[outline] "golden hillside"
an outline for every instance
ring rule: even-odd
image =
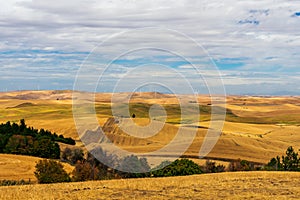
[[[37,162],[42,159],[40,158],[29,156],[18,155],[6,154],[0,154],[0,180],[20,180],[22,179],[28,182],[29,178],[31,182],[37,182],[36,178],[34,175],[35,168],[36,162]],[[69,173],[73,172],[74,167],[68,164],[64,163],[63,162],[64,169]]]

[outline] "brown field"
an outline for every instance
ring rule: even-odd
[[[296,150],[300,148],[300,97],[263,97],[241,96],[228,96],[226,106],[227,112],[226,121],[223,128],[221,136],[213,150],[207,155],[210,159],[214,159],[223,163],[231,159],[243,159],[256,162],[267,163],[272,157],[283,154],[288,146],[294,146]],[[178,99],[173,95],[154,93],[133,94],[130,100],[130,112],[137,114],[134,123],[144,126],[149,123],[148,112],[151,105],[155,103],[164,106],[168,115],[167,122],[159,133],[149,138],[143,139],[136,138],[129,136],[121,130],[119,130],[117,124],[109,124],[102,128],[106,130],[107,136],[117,145],[121,148],[134,152],[150,152],[158,149],[169,143],[172,138],[176,135],[179,127],[184,125],[184,130],[196,129],[197,134],[191,146],[185,153],[186,156],[192,157],[199,163],[203,163],[206,161],[197,159],[198,153],[205,135],[209,127],[211,103],[209,96],[199,95],[198,100],[201,110],[200,123],[192,123],[186,122],[180,125],[180,108],[178,104]],[[72,91],[19,91],[15,92],[0,93],[0,123],[8,121],[17,122],[24,117],[28,125],[39,129],[42,128],[61,134],[67,137],[79,138],[75,127],[72,110]],[[100,127],[103,126],[111,116],[111,110],[110,99],[112,94],[105,93],[96,94],[95,106]],[[4,174],[10,179],[18,178],[9,167]],[[27,179],[32,172],[32,168],[29,167],[28,176],[21,176]],[[120,96],[127,97],[129,93],[122,93]],[[179,156],[175,153],[169,152],[170,156]],[[83,146],[78,139],[77,146]],[[223,105],[212,105],[222,107]]]
[[[28,181],[30,178],[30,181],[34,183],[37,182],[36,178],[34,175],[35,168],[36,162],[37,162],[42,159],[40,158],[35,158],[37,157],[19,155],[5,154],[0,154],[0,180],[19,180],[24,179],[22,180]],[[63,162],[64,168],[68,173],[72,172],[72,171],[74,167],[68,164],[64,163]]]
[[[255,199],[259,200],[268,199],[278,200],[285,199],[300,199],[299,195],[300,191],[300,173],[284,172],[232,172],[230,173],[207,174],[181,177],[159,178],[131,179],[127,179],[103,181],[56,184],[42,185],[33,185],[0,187],[0,199],[54,199]]]

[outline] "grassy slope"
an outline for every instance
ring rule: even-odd
[[[3,179],[10,180],[19,180],[23,179],[27,181],[30,179],[33,183],[37,181],[34,175],[35,167],[37,161],[41,160],[41,158],[34,157],[30,156],[15,155],[9,154],[0,154],[0,180],[5,180]],[[73,168],[70,164],[63,163],[65,169],[69,174],[73,169]]]
[[[108,181],[69,183],[62,184],[40,185],[13,186],[7,187],[0,187],[0,199],[91,199],[260,199],[299,199],[300,187],[300,173],[278,172],[238,172],[234,173],[205,174],[192,176],[180,177],[141,179],[114,180]]]

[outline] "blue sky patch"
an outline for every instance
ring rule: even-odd
[[[257,20],[251,20],[245,19],[247,20],[241,20],[237,23],[240,24],[251,24],[258,25],[261,23]]]
[[[300,17],[300,12],[296,12],[291,16],[296,17]]]

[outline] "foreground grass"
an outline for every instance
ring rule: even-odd
[[[206,174],[193,176],[162,178],[117,180],[73,183],[43,185],[32,185],[18,186],[0,187],[0,199],[299,199],[300,187],[300,173],[278,172],[237,172],[233,173]]]

